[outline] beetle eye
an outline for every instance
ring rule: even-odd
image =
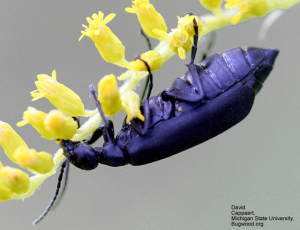
[[[98,165],[98,160],[96,151],[91,147],[86,144],[82,143],[79,143],[75,148],[71,158],[71,163],[77,167],[84,170],[90,170],[95,169]]]

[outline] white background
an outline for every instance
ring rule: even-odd
[[[246,205],[246,209],[260,216],[294,216],[294,222],[264,222],[264,229],[300,229],[299,160],[299,121],[300,79],[299,54],[300,50],[299,27],[299,15],[300,5],[289,10],[271,27],[264,42],[258,42],[258,33],[262,20],[255,20],[232,27],[227,27],[218,31],[215,44],[212,53],[219,52],[238,46],[253,46],[267,48],[278,48],[280,52],[273,71],[257,96],[253,109],[245,120],[216,138],[165,160],[139,167],[128,166],[115,168],[99,165],[97,169],[87,172],[71,167],[67,191],[59,206],[53,211],[37,226],[33,227],[31,223],[44,211],[52,198],[56,186],[58,174],[54,175],[43,184],[30,199],[11,201],[0,204],[0,228],[5,230],[20,229],[100,229],[149,230],[168,229],[172,230],[215,229],[236,229],[231,225],[231,205]],[[87,24],[85,18],[101,10],[106,14],[117,13],[116,18],[108,25],[125,45],[127,61],[147,50],[146,42],[138,33],[140,26],[135,15],[124,12],[125,7],[131,6],[131,2],[122,0],[98,1],[35,1],[30,2],[14,1],[2,1],[0,10],[0,120],[10,123],[27,143],[29,147],[53,153],[59,148],[54,142],[45,140],[29,125],[18,129],[15,124],[22,119],[22,115],[29,105],[48,113],[53,107],[45,98],[32,103],[29,92],[36,89],[34,83],[37,74],[43,73],[51,75],[52,70],[56,68],[58,81],[73,89],[82,99],[87,109],[94,109],[94,102],[89,96],[89,84],[97,84],[100,78],[107,74],[119,75],[125,70],[105,62],[100,56],[92,41],[85,37],[78,43],[83,24]],[[176,27],[177,23],[176,16],[191,11],[198,16],[206,13],[197,0],[175,1],[167,0],[163,1],[153,0],[151,2],[164,17],[169,29]],[[183,62],[176,56],[167,62],[161,70],[154,74],[154,95],[171,86],[172,81],[184,74],[187,69],[184,64],[189,63],[189,58]],[[16,166],[6,158],[2,149],[0,149],[0,159],[4,165]],[[120,128],[124,113],[114,118],[116,132]],[[199,51],[206,49],[204,45],[199,47]],[[152,39],[153,47],[158,43]],[[245,229],[256,229],[254,226]]]

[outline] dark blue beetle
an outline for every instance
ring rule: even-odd
[[[61,140],[61,146],[67,159],[63,164],[54,198],[42,216],[33,223],[39,222],[47,213],[53,204],[59,191],[60,184],[65,167],[69,167],[70,162],[77,167],[86,170],[91,170],[97,167],[98,163],[113,166],[122,166],[127,164],[142,165],[166,158],[201,143],[218,135],[238,123],[247,116],[253,104],[255,95],[259,92],[263,83],[271,71],[278,52],[274,49],[264,49],[245,47],[228,50],[220,54],[216,54],[204,60],[199,65],[194,65],[194,60],[197,48],[198,34],[197,24],[194,19],[195,29],[194,43],[191,54],[191,62],[188,66],[189,70],[181,77],[176,79],[171,87],[158,95],[150,98],[152,86],[152,76],[149,66],[145,63],[148,69],[150,80],[147,99],[141,103],[141,110],[145,118],[145,123],[135,118],[127,125],[124,120],[122,129],[114,139],[114,127],[111,121],[106,121],[92,85],[90,88],[105,124],[95,131],[93,135],[88,140],[81,142],[73,142],[69,140]],[[89,146],[103,135],[105,143],[103,147],[94,147]]]
[[[71,157],[71,163],[82,169],[89,170],[96,168],[99,163],[111,166],[122,166],[126,164],[141,165],[163,159],[206,141],[223,132],[239,122],[247,116],[253,104],[255,95],[261,88],[263,83],[272,69],[278,51],[273,49],[263,49],[246,47],[228,50],[221,54],[216,54],[206,59],[198,65],[194,66],[196,75],[190,70],[183,76],[175,80],[171,88],[165,90],[158,95],[145,100],[141,105],[141,110],[145,118],[145,123],[135,118],[129,125],[124,122],[121,130],[115,138],[112,121],[107,121],[107,125],[100,127],[95,134],[98,138],[93,137],[86,142],[61,141],[61,145],[67,158]],[[92,143],[103,134],[105,142],[103,147],[92,148],[88,145]]]

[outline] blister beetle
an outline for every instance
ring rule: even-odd
[[[70,140],[60,140],[60,145],[67,159],[62,166],[55,195],[47,209],[34,223],[38,223],[47,213],[53,205],[59,190],[65,166],[68,172],[69,162],[82,170],[91,170],[96,168],[99,163],[111,166],[122,166],[127,164],[136,165],[142,165],[163,159],[190,148],[216,136],[243,120],[249,113],[256,95],[261,88],[263,83],[271,71],[279,51],[275,49],[264,49],[247,47],[228,50],[220,54],[216,54],[204,60],[199,65],[193,65],[197,49],[198,33],[197,23],[194,18],[194,26],[195,30],[194,41],[191,53],[191,63],[187,65],[189,70],[181,77],[176,79],[171,87],[158,95],[150,98],[153,82],[153,78],[150,68],[146,62],[138,57],[147,66],[150,82],[147,97],[141,104],[141,111],[145,118],[144,122],[134,118],[128,125],[125,121],[121,130],[115,138],[113,123],[105,118],[92,84],[90,88],[100,114],[105,124],[96,130],[89,139],[81,142],[74,142]],[[89,146],[102,136],[105,140],[102,148]]]

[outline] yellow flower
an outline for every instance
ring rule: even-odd
[[[108,62],[124,67],[128,62],[124,59],[125,49],[121,42],[114,34],[106,25],[109,22],[114,18],[116,14],[110,14],[104,18],[104,15],[100,10],[98,14],[93,14],[92,16],[93,20],[89,17],[85,18],[89,24],[89,27],[82,25],[85,29],[85,31],[81,31],[82,35],[79,39],[79,42],[84,35],[91,38],[103,59]]]
[[[240,12],[233,16],[232,21],[231,19],[232,24],[236,24],[241,18],[241,17],[245,15],[247,17],[260,17],[265,15],[268,11],[268,5],[266,1],[267,0],[224,0],[228,3],[225,4],[225,8],[239,7],[240,8]]]
[[[163,62],[163,58],[161,54],[158,51],[154,50],[150,50],[150,51],[143,53],[140,58],[145,61],[146,61],[148,65],[150,68],[151,72],[155,72],[162,67]],[[136,77],[138,77],[138,71],[148,71],[147,68],[147,67],[144,62],[138,59],[136,59],[128,64],[126,68],[131,69],[135,71],[136,73]],[[122,78],[118,78],[119,80],[123,80]]]
[[[101,105],[103,111],[106,116],[113,116],[121,110],[122,106],[121,97],[117,83],[117,81],[115,75],[111,74],[112,75],[107,75],[105,76],[99,81],[98,86],[98,99]]]
[[[128,91],[121,95],[122,103],[122,107],[124,111],[125,111],[127,115],[126,121],[127,125],[133,118],[138,118],[142,121],[146,120],[145,119],[140,110],[140,99],[138,95],[133,91]]]
[[[37,152],[36,150],[32,149],[28,149],[27,147],[21,146],[14,152],[13,156],[21,167],[24,167],[32,170],[41,174],[45,174],[51,171],[54,166],[54,164],[52,156],[50,153],[43,152]]]
[[[45,138],[51,140],[58,138],[68,140],[72,138],[76,132],[78,127],[77,123],[73,118],[65,116],[61,111],[55,110],[50,111],[49,114],[39,111],[32,107],[28,107],[27,111],[23,112],[23,121],[17,123],[17,126],[23,126],[29,123]]]
[[[3,167],[3,165],[1,161],[0,162],[0,172]]]
[[[174,52],[178,54],[181,59],[185,59],[185,53],[187,53],[191,50],[192,44],[192,38],[188,33],[188,32],[181,27],[180,26],[175,29],[172,29],[170,33],[168,34],[162,31],[158,30],[152,30],[156,33],[162,36],[163,37],[167,38],[167,42],[168,42],[170,47]]]
[[[1,121],[0,122],[0,144],[2,147],[5,153],[8,157],[9,159],[15,163],[17,163],[13,156],[13,154],[17,148],[21,146],[26,147],[27,147],[27,145],[21,137],[14,131],[10,125]]]
[[[198,33],[199,35],[202,30],[203,25],[201,21],[197,16],[187,14],[182,17],[177,16],[178,20],[178,27],[180,27],[184,30],[186,30],[191,37],[194,36],[195,32],[194,23],[193,21],[195,17],[195,19],[198,26]]]
[[[25,193],[29,188],[30,184],[30,180],[28,174],[27,174],[22,171],[18,169],[9,167],[10,166],[4,166],[0,172],[0,177],[4,182],[10,189],[13,192],[19,194]]]
[[[53,110],[49,112],[49,113],[45,118],[44,123],[46,130],[51,133],[55,136],[60,139],[68,140],[72,138],[75,134],[77,130],[78,126],[78,124],[72,117],[68,117],[64,115],[61,111],[55,110]]]
[[[54,134],[48,131],[45,126],[44,122],[47,115],[47,114],[41,111],[39,111],[32,107],[28,107],[27,112],[26,110],[23,114],[23,121],[17,123],[17,126],[23,126],[29,123],[30,124],[46,139],[51,140],[52,140],[58,137]]]
[[[211,11],[216,14],[220,14],[221,12],[221,8],[220,8],[223,1],[224,0],[200,0],[200,2],[206,9]]]
[[[33,97],[32,101],[38,100],[43,97],[47,98],[55,107],[61,111],[66,115],[71,117],[80,116],[89,116],[89,113],[84,110],[84,106],[79,96],[73,91],[57,81],[56,76],[56,71],[54,70],[51,77],[47,75],[43,74],[37,76],[38,80],[35,83],[38,89],[31,92],[32,97]]]
[[[148,36],[161,40],[162,40],[161,36],[157,36],[159,35],[155,33],[153,33],[153,29],[158,29],[164,32],[167,32],[167,28],[166,24],[162,15],[157,12],[152,4],[149,4],[149,0],[136,0],[131,2],[135,5],[133,5],[132,8],[128,7],[124,10],[130,13],[136,13],[143,29]]]
[[[169,43],[169,47],[176,53],[178,54],[181,59],[185,59],[185,53],[187,53],[191,50],[193,42],[193,37],[195,34],[194,24],[193,20],[195,17],[198,27],[198,35],[202,29],[202,23],[199,19],[199,18],[193,15],[188,15],[188,14],[183,17],[182,18],[178,17],[178,25],[176,29],[172,29],[170,33],[168,34],[163,31],[156,29],[153,30],[153,32],[160,36]]]

